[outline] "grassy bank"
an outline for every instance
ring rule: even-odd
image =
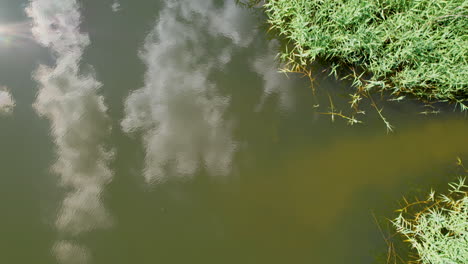
[[[468,187],[465,183],[465,178],[460,178],[459,182],[450,184],[450,189],[447,195],[437,195],[433,192],[430,192],[426,200],[410,202],[405,200],[406,205],[400,211],[400,215],[392,222],[397,231],[411,246],[416,251],[410,263],[433,264],[455,264],[468,263]],[[396,263],[397,258],[389,255],[389,259],[394,258]]]
[[[468,92],[468,1],[460,0],[433,1],[429,0],[412,1],[408,0],[370,0],[366,1],[354,0],[266,0],[264,6],[271,27],[290,43],[281,55],[290,70],[295,70],[307,68],[318,60],[324,60],[331,64],[330,73],[339,76],[346,72],[352,72],[348,77],[352,79],[357,94],[361,92],[386,90],[399,97],[410,94],[424,100],[433,101],[453,102],[458,104],[462,110],[467,110]]]

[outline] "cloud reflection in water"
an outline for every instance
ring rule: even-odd
[[[211,175],[225,175],[230,172],[233,155],[236,149],[236,143],[232,136],[232,128],[224,116],[231,99],[227,96],[220,94],[216,82],[209,79],[214,73],[228,64],[235,50],[241,48],[247,49],[252,46],[258,32],[255,26],[256,19],[253,14],[239,7],[232,1],[225,1],[221,7],[210,0],[165,1],[166,2],[152,31],[147,37],[140,55],[147,67],[144,87],[134,91],[126,100],[125,105],[126,114],[121,124],[124,131],[128,133],[139,131],[144,133],[142,137],[146,152],[145,168],[144,175],[147,182],[157,182],[165,180],[168,175],[191,175],[203,166]],[[281,89],[287,91],[287,82],[281,81],[282,75],[274,68],[274,54],[262,55],[251,63],[255,71],[266,80],[265,93],[272,93]],[[284,91],[280,97],[284,104],[289,104]]]
[[[147,66],[144,87],[133,92],[126,100],[126,115],[122,123],[123,131],[130,132],[139,130],[144,132],[143,138],[146,149],[146,162],[145,177],[148,182],[164,180],[168,172],[179,175],[191,175],[200,167],[199,160],[203,161],[204,166],[211,174],[222,175],[229,173],[232,156],[236,148],[229,125],[224,121],[223,116],[230,99],[218,93],[216,84],[210,80],[210,74],[226,65],[231,59],[233,45],[246,46],[252,41],[254,33],[250,27],[243,27],[251,18],[229,1],[221,8],[215,7],[214,2],[205,0],[187,1],[167,1],[153,30],[147,37],[140,56]],[[225,44],[219,41],[223,35],[231,43]]]
[[[284,73],[280,73],[278,69],[282,67],[277,61],[276,57],[279,49],[279,42],[274,39],[268,43],[266,53],[256,57],[251,63],[254,71],[258,73],[262,78],[264,83],[263,90],[264,93],[257,108],[258,111],[263,105],[268,97],[274,94],[278,94],[279,98],[279,107],[283,110],[290,110],[294,104],[294,99],[290,93],[290,89],[293,84],[294,80],[287,78]]]
[[[89,253],[87,249],[72,242],[68,241],[60,241],[54,246],[53,250],[59,263],[76,264],[90,263],[90,257]]]
[[[10,114],[12,113],[15,106],[15,101],[12,96],[11,94],[6,87],[1,87],[0,85],[0,114]]]
[[[56,146],[57,160],[51,169],[59,176],[63,185],[70,191],[64,199],[56,221],[56,226],[60,232],[60,237],[66,239],[75,237],[82,233],[98,228],[108,227],[112,222],[102,203],[102,193],[105,185],[111,181],[112,175],[109,165],[112,155],[103,143],[109,134],[110,128],[103,97],[97,94],[101,84],[96,79],[92,70],[86,72],[80,71],[80,62],[84,50],[90,43],[88,35],[79,32],[81,19],[79,6],[76,0],[32,0],[26,10],[27,14],[33,19],[33,34],[36,40],[44,46],[50,48],[56,59],[56,65],[52,67],[40,65],[34,75],[39,85],[39,91],[34,106],[38,114],[49,119],[51,126],[51,132]],[[86,263],[89,259],[89,253],[82,247],[69,240],[64,240],[57,242],[53,250],[60,263]]]

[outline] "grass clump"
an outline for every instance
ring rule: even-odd
[[[461,264],[468,263],[468,187],[465,183],[464,179],[460,178],[459,182],[450,184],[450,189],[448,195],[441,195],[437,197],[432,190],[426,200],[409,203],[401,210],[398,217],[393,220],[393,224],[396,228],[398,233],[402,235],[411,245],[417,252],[416,260],[409,263],[434,264]]]
[[[324,60],[331,63],[330,74],[337,76],[338,69],[351,69],[353,85],[358,91],[387,90],[398,96],[410,94],[425,100],[451,102],[459,104],[462,110],[467,110],[466,102],[468,98],[468,67],[467,63],[468,45],[468,0],[370,0],[366,1],[356,0],[266,0],[264,6],[271,28],[287,39],[290,44],[280,56],[287,64],[289,70],[295,71],[311,65],[318,60]]]

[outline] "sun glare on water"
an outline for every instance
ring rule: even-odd
[[[24,22],[23,23],[19,23],[3,25],[0,25],[0,45],[9,47],[24,44],[32,39],[30,28],[30,24]]]

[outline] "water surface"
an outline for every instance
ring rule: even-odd
[[[0,85],[9,91],[16,104],[12,114],[0,116],[0,210],[2,214],[0,221],[0,263],[165,263],[371,263],[387,249],[373,215],[379,218],[391,217],[402,195],[413,195],[431,187],[443,188],[456,172],[455,160],[457,156],[468,159],[468,123],[465,116],[449,106],[435,106],[442,112],[437,115],[417,114],[428,109],[415,101],[389,102],[374,95],[386,118],[395,126],[395,132],[389,134],[373,107],[362,105],[367,115],[359,117],[366,123],[352,126],[337,118],[333,123],[328,115],[319,114],[329,110],[329,93],[336,108],[349,111],[349,83],[336,81],[316,70],[313,95],[309,80],[298,75],[278,73],[275,58],[280,43],[264,33],[264,18],[258,11],[241,8],[232,1],[191,0],[177,1],[99,1],[45,0],[3,0],[0,4],[0,25],[12,29],[1,33],[0,52]]]

